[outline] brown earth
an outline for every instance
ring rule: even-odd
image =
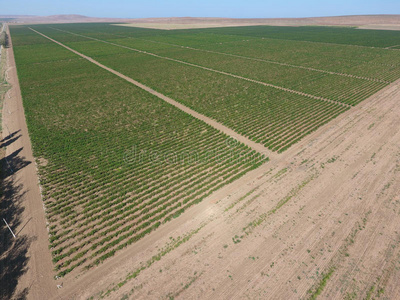
[[[122,23],[129,23],[129,26],[133,26],[162,29],[206,28],[207,27],[244,26],[264,25],[287,26],[306,26],[310,25],[319,26],[359,26],[366,29],[389,29],[396,30],[400,24],[400,15],[371,15],[349,16],[318,17],[306,18],[242,18],[238,19],[232,18],[213,18],[185,17],[163,18],[144,18],[140,19],[120,18],[98,18],[79,15],[54,15],[52,16],[0,16],[0,18],[13,18],[8,22],[15,23],[25,23],[29,24],[42,23],[78,23],[99,22]]]
[[[164,299],[170,296],[179,299],[218,299],[249,298],[288,299],[309,298],[308,290],[316,289],[323,275],[333,271],[320,298],[342,299],[349,295],[359,299],[366,298],[369,291],[373,297],[378,293],[389,299],[399,299],[400,291],[397,282],[399,278],[400,238],[400,121],[399,117],[400,82],[399,80],[311,135],[282,155],[229,186],[216,193],[183,215],[119,254],[96,269],[81,276],[78,281],[66,280],[61,299],[99,297],[101,291],[117,289],[109,295],[111,299],[119,299],[125,295],[133,299]],[[174,249],[174,240],[186,235],[191,238]],[[151,258],[169,247],[173,248],[159,260]],[[124,282],[127,275],[143,268],[137,277]]]
[[[364,16],[342,16],[324,17],[302,18],[243,18],[239,19],[229,18],[193,18],[189,17],[179,18],[158,18],[136,19],[132,19],[123,22],[129,24],[119,24],[117,25],[142,27],[158,29],[184,29],[197,28],[220,27],[245,26],[265,25],[278,26],[356,26],[364,29],[386,29],[395,30],[400,24],[400,15],[366,15]]]
[[[360,29],[364,29],[381,30],[400,30],[400,24],[369,24],[367,25],[363,25],[357,27]]]
[[[284,153],[273,156],[270,162],[220,190],[183,214],[97,267],[85,273],[73,272],[62,280],[54,281],[43,210],[34,163],[29,142],[12,54],[10,49],[10,74],[13,90],[3,110],[3,124],[12,132],[21,129],[21,137],[6,147],[7,155],[22,147],[21,157],[32,163],[15,172],[15,180],[22,184],[26,194],[22,194],[24,207],[21,225],[14,230],[29,237],[36,237],[29,249],[28,271],[19,280],[18,292],[30,286],[28,299],[75,299],[100,298],[100,292],[115,289],[109,295],[109,299],[119,299],[126,295],[133,299],[175,298],[188,299],[208,298],[217,299],[245,298],[296,299],[309,297],[308,290],[316,290],[326,274],[332,274],[325,278],[326,284],[320,298],[339,299],[346,297],[366,298],[370,292],[374,298],[378,294],[391,299],[399,298],[400,226],[400,109],[398,103],[400,99],[400,81],[395,82],[310,135]],[[127,275],[140,269],[132,279],[126,280]],[[62,282],[64,287],[55,289]]]
[[[26,123],[12,46],[12,42],[10,38],[10,46],[7,50],[7,65],[6,78],[11,87],[4,100],[2,114],[3,139],[7,139],[1,145],[5,148],[5,152],[8,176],[7,180],[12,182],[14,189],[12,197],[13,202],[21,203],[20,220],[9,224],[17,236],[15,243],[21,243],[20,248],[28,249],[26,255],[15,262],[20,269],[22,276],[18,279],[18,285],[16,289],[16,294],[24,294],[28,291],[30,299],[50,299],[56,293],[56,283],[53,278],[53,267],[51,255],[48,248],[48,235],[43,204],[38,183],[36,163],[32,153],[31,144]],[[10,256],[15,255],[9,252]],[[8,36],[10,34],[7,27]]]

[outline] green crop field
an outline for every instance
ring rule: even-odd
[[[73,53],[29,29],[30,27],[224,125],[275,152],[283,152],[312,132],[396,80],[400,77],[400,51],[393,47],[399,44],[400,33],[346,28],[321,28],[315,27],[283,28],[266,26],[180,30],[168,31],[97,24],[11,26],[11,34],[29,131],[38,165],[41,187],[49,224],[50,246],[58,275],[62,277],[77,267],[84,268],[99,263],[181,213],[213,192],[267,161],[264,156],[239,143],[233,143],[225,134]]]
[[[176,217],[191,205],[199,202],[213,191],[232,181],[265,161],[261,155],[240,144],[227,143],[228,137],[202,122],[79,57],[27,29],[13,29],[12,35],[27,120],[35,157],[38,159],[40,179],[48,220],[50,224],[50,245],[58,275],[64,275],[76,267],[100,262],[125,246],[132,243],[171,218]]]
[[[311,132],[351,107],[359,103],[400,77],[400,51],[354,45],[345,45],[260,37],[254,36],[262,30],[255,26],[253,34],[244,38],[243,33],[250,28],[237,28],[236,36],[232,34],[232,28],[164,31],[97,24],[71,24],[34,26],[37,30],[102,63],[132,78],[233,129],[237,132],[275,151],[282,152]],[[341,31],[360,32],[354,29],[337,29],[339,35]],[[265,36],[269,36],[270,27],[264,27]],[[374,36],[375,31],[365,31]]]

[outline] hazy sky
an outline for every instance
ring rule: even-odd
[[[300,1],[294,0],[212,0],[110,0],[8,0],[0,0],[0,15],[22,14],[27,15],[79,14],[96,17],[124,17],[128,18],[188,16],[197,17],[232,17],[253,18],[262,17],[299,17],[368,14],[400,14],[400,0],[306,0]]]

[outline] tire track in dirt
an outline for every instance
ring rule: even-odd
[[[338,273],[329,285],[326,297],[330,299],[342,299],[345,294],[352,294],[354,286],[364,285],[374,281],[379,275],[379,268],[383,269],[386,262],[386,257],[375,255],[385,253],[381,248],[389,247],[385,239],[398,229],[398,222],[395,213],[390,206],[393,196],[397,196],[399,189],[398,179],[399,177],[395,170],[397,165],[393,162],[393,157],[384,164],[380,164],[382,160],[374,157],[390,156],[393,151],[393,143],[383,141],[399,140],[400,134],[396,129],[396,124],[391,124],[392,128],[388,127],[387,131],[382,137],[382,143],[380,143],[374,148],[373,160],[369,157],[365,157],[367,162],[365,166],[374,164],[377,173],[367,184],[369,185],[368,189],[372,186],[376,186],[375,190],[371,190],[365,195],[376,195],[374,199],[365,204],[365,211],[369,210],[368,220],[371,219],[371,222],[364,221],[365,229],[359,238],[355,239],[354,251],[348,255],[351,261],[338,270]],[[366,282],[360,279],[367,270],[371,272],[370,280]],[[339,281],[341,285],[340,292],[335,288]],[[397,136],[392,134],[397,131]],[[381,144],[385,146],[377,147]]]
[[[41,33],[29,27],[29,29],[57,44],[74,53],[96,65],[131,83],[155,96],[200,120],[231,137],[244,144],[254,150],[260,153],[264,154],[270,158],[273,158],[277,156],[277,154],[273,153],[267,148],[260,144],[256,143],[245,137],[237,133],[231,129],[206,116],[199,113],[164,95],[137,81],[119,72],[104,65],[90,57],[83,54]]]

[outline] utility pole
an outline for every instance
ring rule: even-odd
[[[4,218],[3,219],[3,220],[10,231],[14,238],[16,238],[16,236],[13,232],[8,224]]]

